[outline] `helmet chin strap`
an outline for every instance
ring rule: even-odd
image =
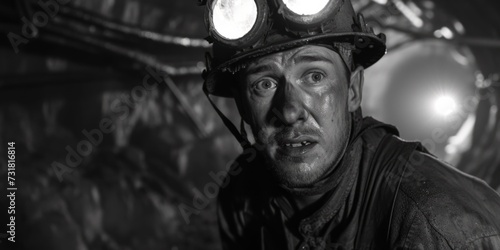
[[[237,140],[243,149],[243,150],[247,149],[251,147],[251,143],[249,141],[247,137],[247,134],[244,128],[244,122],[242,118],[241,123],[241,132],[237,129],[235,125],[228,119],[216,105],[211,98],[207,88],[206,84],[203,85],[203,90],[206,96],[210,103],[217,113],[223,122],[224,124],[230,131]]]
[[[240,132],[242,137],[249,142],[248,139],[247,133],[245,129],[245,123],[242,117],[240,124]]]

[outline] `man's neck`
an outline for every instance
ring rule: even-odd
[[[314,206],[320,203],[321,199],[325,194],[317,194],[319,195],[305,196],[295,196],[292,198],[295,203],[295,207],[299,210],[297,211],[304,211],[309,209],[313,209],[318,206]]]

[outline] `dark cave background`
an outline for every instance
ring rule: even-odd
[[[7,0],[0,3],[0,205],[2,216],[7,212],[7,142],[16,142],[16,244],[0,237],[0,249],[220,249],[215,211],[215,198],[206,197],[207,185],[216,182],[210,174],[222,172],[240,152],[239,145],[226,129],[203,94],[201,72],[204,67],[204,53],[211,50],[203,22],[204,9],[197,1],[121,0],[76,0],[60,1],[58,11],[37,31],[35,36],[13,46],[11,33],[23,37],[24,17],[29,21],[42,10],[36,0]],[[387,1],[355,0],[353,4],[377,30],[388,34],[388,55],[366,73],[364,113],[398,126],[406,139],[428,140],[439,127],[446,135],[443,140],[435,140],[433,153],[455,165],[460,169],[484,179],[495,189],[500,189],[500,131],[498,124],[500,114],[497,110],[499,81],[500,35],[499,3],[493,0],[444,2],[440,0]],[[453,93],[460,101],[474,96],[474,108],[465,110],[452,121],[439,120],[422,108],[428,97],[444,89]],[[232,99],[215,98],[216,105],[236,124],[240,121]],[[421,26],[394,6],[402,2],[422,20]],[[187,218],[180,208],[183,204],[194,209]],[[68,166],[67,155],[73,150],[81,156],[69,156],[75,166]],[[87,133],[93,134],[96,143],[88,145]],[[112,128],[106,133],[100,127],[103,122]],[[450,37],[443,27],[447,27],[454,36]],[[7,218],[2,218],[1,223],[8,223]]]

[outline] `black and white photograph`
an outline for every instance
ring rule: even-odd
[[[0,250],[500,250],[500,16],[500,0],[55,0],[0,0]]]

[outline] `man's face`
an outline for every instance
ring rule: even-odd
[[[282,52],[276,53],[259,58],[252,62],[242,71],[240,79],[240,89],[237,95],[237,102],[244,118],[250,125],[256,140],[273,174],[277,177],[279,182],[290,187],[303,187],[313,183],[332,167],[333,163],[340,158],[347,144],[350,131],[350,113],[359,107],[360,98],[359,91],[361,83],[357,84],[355,90],[350,83],[353,78],[348,79],[346,70],[341,58],[337,53],[325,47],[308,45]],[[357,70],[354,74],[360,74]],[[362,82],[361,78],[357,79]]]

